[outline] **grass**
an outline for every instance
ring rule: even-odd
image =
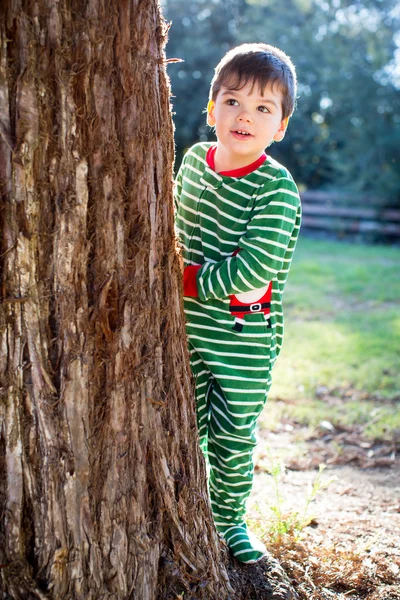
[[[271,426],[282,418],[282,413],[303,424],[314,427],[322,420],[328,420],[338,426],[357,424],[365,426],[364,433],[371,437],[390,437],[393,431],[400,431],[400,416],[394,401],[400,397],[400,248],[381,246],[366,246],[340,242],[303,239],[299,241],[284,297],[285,325],[285,338],[283,350],[274,369],[273,382],[266,411],[261,426]],[[343,400],[335,404],[334,398]]]

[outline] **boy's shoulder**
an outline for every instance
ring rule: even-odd
[[[186,152],[183,159],[183,164],[187,163],[191,164],[194,162],[201,162],[205,167],[206,163],[206,156],[209,149],[211,147],[216,143],[214,142],[199,142],[190,147]]]
[[[289,170],[272,157],[267,154],[267,158],[264,162],[259,168],[258,171],[267,175],[273,179],[287,179],[294,182],[293,178]]]
[[[261,184],[257,193],[257,203],[262,207],[264,203],[276,198],[277,193],[280,197],[280,200],[286,204],[289,204],[297,210],[301,205],[299,192],[296,184],[289,170],[268,154],[267,158],[264,162],[257,170]]]

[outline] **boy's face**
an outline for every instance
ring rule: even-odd
[[[207,122],[209,126],[215,126],[218,143],[219,155],[223,162],[230,165],[234,168],[239,168],[257,160],[272,141],[281,141],[285,135],[288,119],[282,119],[282,106],[283,96],[278,86],[272,87],[267,85],[262,96],[257,84],[253,88],[250,82],[239,90],[231,90],[225,86],[221,86],[215,102],[209,101]]]

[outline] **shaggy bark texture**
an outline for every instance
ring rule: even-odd
[[[163,50],[166,32],[154,0],[2,0],[0,10],[0,157],[2,302],[0,328],[1,349],[0,456],[0,581],[4,599],[137,599],[174,598],[184,590],[186,597],[226,599],[230,586],[208,506],[204,469],[198,447],[173,235],[172,182],[173,136]]]

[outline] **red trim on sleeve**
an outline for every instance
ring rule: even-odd
[[[185,267],[183,275],[183,285],[184,289],[183,294],[185,296],[194,297],[198,297],[197,280],[197,273],[200,269],[202,265],[191,265],[186,267]]]
[[[266,152],[263,152],[259,159],[248,165],[237,169],[226,171],[222,171],[218,173],[223,176],[234,177],[242,177],[256,170],[267,158]],[[209,148],[206,155],[206,160],[208,165],[211,169],[215,171],[215,153],[218,146],[214,145]]]

